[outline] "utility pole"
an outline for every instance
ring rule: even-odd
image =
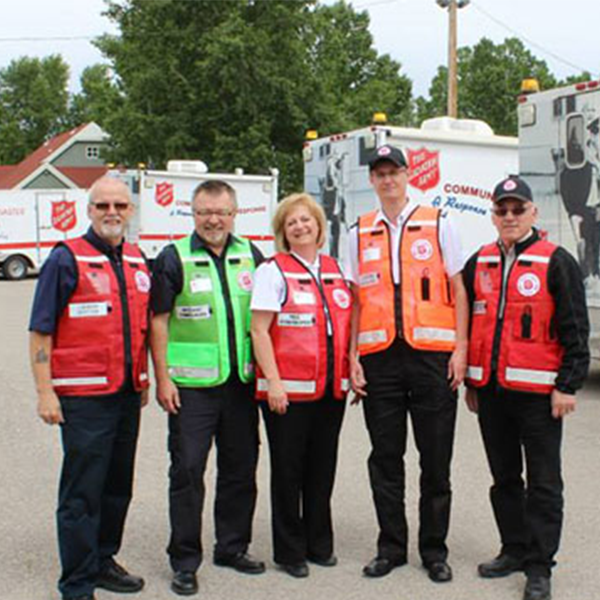
[[[437,4],[442,8],[447,8],[449,19],[448,42],[448,81],[447,116],[457,118],[457,96],[458,92],[457,75],[457,12],[459,8],[462,8],[469,4],[470,0],[436,0]]]

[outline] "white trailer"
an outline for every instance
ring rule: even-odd
[[[591,350],[594,358],[600,358],[600,141],[600,81],[591,81],[522,96],[519,103],[519,171],[532,189],[539,212],[539,226],[548,233],[548,239],[565,247],[577,258],[584,274],[587,300],[591,324]]]
[[[345,246],[344,239],[348,228],[360,215],[377,207],[377,198],[369,183],[368,160],[374,149],[386,143],[403,149],[409,164],[408,194],[411,201],[436,206],[445,211],[460,214],[464,251],[469,254],[496,237],[490,218],[491,195],[495,184],[506,176],[517,172],[518,163],[517,138],[495,135],[490,127],[481,121],[459,120],[444,117],[425,121],[419,129],[377,125],[307,142],[304,146],[305,178],[305,189],[319,200],[324,207],[330,228],[330,254],[339,257]]]
[[[71,190],[36,190],[0,191],[0,266],[4,278],[14,280],[23,279],[29,271],[38,269],[56,243],[81,235],[87,230],[89,223],[86,210],[87,200],[87,190]]]
[[[154,259],[163,247],[173,241],[193,232],[193,223],[191,203],[194,189],[204,180],[224,180],[235,189],[238,203],[238,213],[235,223],[236,233],[255,242],[267,256],[273,254],[274,248],[271,221],[278,194],[278,171],[272,168],[270,175],[246,175],[239,169],[234,174],[208,173],[202,163],[195,161],[170,161],[167,171],[142,170],[112,171],[112,175],[121,177],[131,188],[134,201],[137,206],[136,214],[131,224],[128,239],[138,243],[149,259]]]

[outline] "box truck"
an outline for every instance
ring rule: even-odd
[[[489,126],[481,121],[452,119],[443,117],[425,121],[419,129],[382,125],[375,125],[306,142],[304,146],[305,189],[319,200],[325,211],[329,224],[330,253],[337,258],[343,252],[347,230],[359,215],[378,207],[377,198],[369,182],[368,159],[375,149],[385,144],[391,144],[402,149],[408,161],[408,195],[411,201],[438,207],[445,211],[459,215],[465,253],[469,254],[496,237],[490,218],[491,195],[494,185],[507,175],[516,173],[518,168],[517,138],[495,135]]]
[[[531,187],[539,213],[538,224],[547,234],[549,240],[566,248],[577,258],[583,272],[591,327],[590,345],[593,357],[600,358],[600,192],[600,81],[591,81],[521,96],[518,104],[519,128],[519,171]]]

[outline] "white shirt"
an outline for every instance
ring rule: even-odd
[[[452,215],[448,214],[440,219],[439,233],[440,239],[440,244],[446,272],[450,278],[457,274],[462,270],[467,258],[463,252],[457,227]],[[388,226],[391,240],[391,255],[393,279],[395,284],[400,284],[400,273],[399,256],[402,230],[404,224],[418,205],[409,201],[405,206],[398,217],[396,222],[392,222],[379,208],[374,224],[385,222]],[[358,226],[353,226],[349,232],[344,267],[344,271],[349,281],[355,284],[359,282],[358,265]]]

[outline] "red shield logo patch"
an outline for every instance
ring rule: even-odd
[[[408,159],[409,166],[408,184],[423,191],[436,187],[440,181],[439,158],[439,151],[429,151],[424,147],[418,150],[412,150],[408,149]]]
[[[164,182],[160,182],[156,184],[155,193],[155,201],[161,206],[165,207],[170,205],[174,200],[174,187],[172,183]]]
[[[75,206],[75,201],[59,201],[57,202],[52,202],[52,212],[51,217],[52,223],[52,227],[57,230],[62,232],[66,232],[74,228],[77,223],[77,218]]]

